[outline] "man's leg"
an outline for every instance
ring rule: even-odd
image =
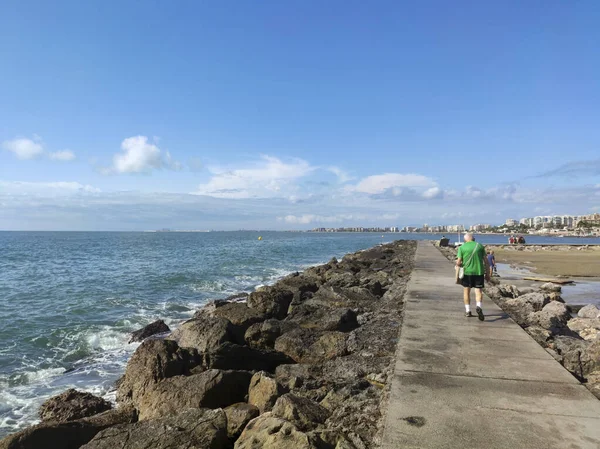
[[[467,316],[471,316],[470,307],[470,293],[471,289],[468,287],[464,287],[463,290],[463,299],[465,307],[465,315]]]
[[[476,306],[476,311],[478,315],[479,320],[484,321],[485,318],[482,309],[482,288],[475,288]]]

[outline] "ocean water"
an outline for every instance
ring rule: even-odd
[[[47,398],[72,387],[114,399],[114,382],[122,375],[127,361],[138,344],[128,344],[128,333],[160,318],[174,329],[207,301],[241,291],[253,291],[257,286],[272,283],[285,275],[348,253],[397,239],[437,239],[440,235],[354,233],[326,234],[271,232],[148,233],[58,232],[0,232],[0,437],[36,422],[39,405]],[[534,236],[529,243],[600,243],[598,239],[552,239]],[[483,236],[478,240],[484,243],[504,243],[505,237]]]

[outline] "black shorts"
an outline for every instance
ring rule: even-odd
[[[461,281],[463,287],[474,288],[484,288],[484,275],[467,275],[465,274],[462,279],[462,283]]]

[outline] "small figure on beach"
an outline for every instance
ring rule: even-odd
[[[490,278],[496,274],[497,274],[497,270],[495,260],[494,250],[488,250],[487,258],[488,262],[489,270],[489,274]]]
[[[515,243],[515,240],[513,236],[511,235],[509,239],[509,244],[511,244],[511,245]]]
[[[463,268],[464,272],[461,282],[463,289],[463,298],[465,309],[465,317],[472,317],[470,306],[471,299],[470,298],[471,289],[475,289],[476,305],[476,312],[480,321],[484,321],[485,317],[482,308],[482,291],[484,287],[484,279],[490,281],[490,274],[486,252],[485,248],[479,243],[474,241],[473,234],[468,231],[464,236],[465,243],[459,247],[457,255],[456,266]]]
[[[525,238],[523,236],[519,236],[518,241],[519,244],[525,244],[526,242],[525,243]]]

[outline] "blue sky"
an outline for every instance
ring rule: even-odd
[[[0,229],[95,230],[140,230],[166,227],[184,229],[302,229],[320,226],[501,222],[506,218],[558,213],[585,214],[600,210],[600,26],[600,3],[592,1],[460,2],[260,1],[189,2],[127,1],[7,1],[0,6]]]

